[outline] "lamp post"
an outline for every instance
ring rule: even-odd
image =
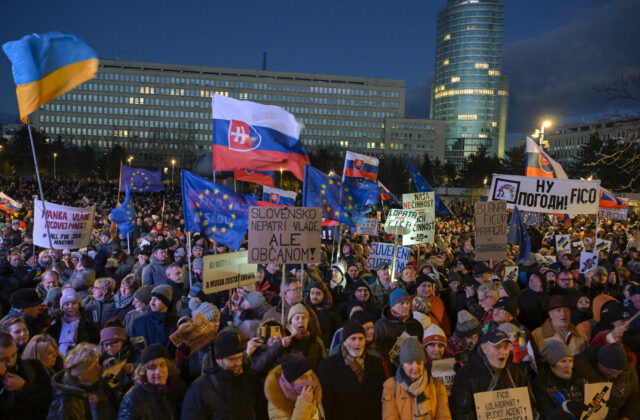
[[[176,160],[174,159],[172,159],[171,161],[172,169],[172,173],[171,180],[172,186],[174,183],[174,172]]]
[[[56,179],[56,162],[58,153],[53,153],[54,164],[54,168],[53,175],[54,179]]]
[[[539,140],[539,144],[541,148],[544,148],[544,130],[552,125],[552,122],[549,120],[544,120],[541,125],[540,132]]]
[[[134,158],[133,156],[130,156],[127,158],[128,166],[131,166],[131,163]]]

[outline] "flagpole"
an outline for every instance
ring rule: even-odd
[[[190,232],[185,229],[185,231],[187,235],[187,250],[188,262],[189,282],[189,288],[191,289],[192,285],[192,281],[191,260],[191,232]]]
[[[48,218],[46,210],[46,206],[39,171],[32,133],[30,124],[27,124],[28,131],[34,162],[37,179],[41,198],[47,234],[50,249],[53,249],[53,246],[51,238],[50,230],[48,222]]]
[[[130,249],[130,236],[131,235],[127,234],[127,240],[128,252],[129,256],[131,254]]]
[[[117,194],[117,198],[116,207],[120,204],[119,199],[121,186],[121,182],[122,164],[122,159],[120,162],[119,176]]]
[[[599,199],[598,201],[598,205],[595,216],[595,233],[594,238],[593,251],[596,252],[596,250],[598,239],[598,234],[599,214]],[[600,197],[600,180],[597,180],[597,184],[598,198]]]
[[[286,290],[285,281],[286,265],[282,263],[282,270],[281,291],[281,323],[284,329],[285,327],[286,329],[285,321],[286,317],[285,312],[285,298]]]
[[[396,225],[394,240],[393,254],[392,265],[391,282],[395,281],[394,280],[395,273],[396,269],[397,247],[398,230],[398,226]]]
[[[162,205],[161,218],[162,225],[164,228],[164,218],[165,202],[165,198],[163,195],[163,201]]]

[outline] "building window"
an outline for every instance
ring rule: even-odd
[[[451,77],[451,83],[459,82],[460,81],[460,77],[456,76],[455,77]]]
[[[501,72],[499,70],[495,70],[492,69],[488,70],[488,75],[493,76],[500,76]]]
[[[475,68],[478,69],[488,69],[489,65],[488,63],[484,62],[476,62],[475,64]]]
[[[477,120],[477,115],[475,114],[459,114],[458,116],[458,120]]]
[[[449,64],[449,59],[444,59],[443,61],[443,65],[445,66]]]
[[[444,41],[446,41],[450,39],[451,38],[450,34],[446,34],[444,37]]]

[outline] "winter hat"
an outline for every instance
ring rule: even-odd
[[[603,307],[602,315],[607,321],[612,323],[616,321],[625,320],[630,319],[630,313],[626,307],[622,303],[615,301],[611,301]],[[604,311],[604,307],[606,307],[606,312]]]
[[[418,341],[418,338],[412,336],[405,339],[402,343],[400,348],[399,359],[400,364],[408,363],[414,361],[425,361],[425,354],[424,350]]]
[[[293,353],[285,356],[281,358],[282,373],[284,377],[289,383],[293,383],[297,379],[303,375],[310,370],[312,370],[311,364],[305,356],[299,353]]]
[[[462,310],[458,312],[458,318],[456,326],[455,332],[459,337],[464,338],[468,338],[480,332],[480,323],[476,317],[466,310]]]
[[[202,287],[203,289],[202,283],[198,282],[195,282],[191,287],[188,294],[189,294],[190,297],[197,297],[202,291]]]
[[[192,298],[189,302],[189,308],[191,312],[192,317],[198,313],[202,313],[206,320],[209,321],[220,319],[221,314],[218,308],[212,304],[208,302],[203,302],[198,298]]]
[[[261,292],[254,291],[247,294],[244,298],[249,304],[251,308],[256,308],[261,306],[265,304],[266,300],[264,296]]]
[[[364,326],[364,324],[369,323],[375,323],[376,320],[374,316],[370,313],[366,311],[362,310],[363,311],[358,311],[354,312],[350,319],[355,321]]]
[[[566,295],[553,295],[549,297],[548,306],[547,310],[557,309],[562,307],[571,308],[571,303],[570,305],[569,297]]]
[[[136,290],[134,294],[134,298],[147,305],[149,304],[151,298],[152,290],[152,286],[150,285],[145,285]]]
[[[597,354],[597,361],[606,368],[620,371],[625,369],[627,365],[627,357],[626,353],[624,349],[621,344],[616,343],[601,346]]]
[[[519,296],[520,292],[520,288],[517,282],[515,281],[506,281],[502,282],[502,284],[503,289],[504,289],[510,298],[516,298]]]
[[[193,269],[196,270],[203,270],[203,259],[201,258],[196,258],[193,262]]]
[[[153,288],[151,293],[151,297],[156,297],[164,303],[167,308],[171,308],[171,302],[173,295],[173,288],[169,285],[165,284],[161,284]]]
[[[300,303],[298,303],[291,307],[289,310],[287,318],[287,323],[290,323],[291,319],[297,314],[303,313],[309,317],[309,313],[304,305]]]
[[[444,332],[440,327],[435,324],[431,324],[424,332],[422,343],[423,347],[431,343],[440,343],[446,346],[447,342],[446,334]]]
[[[48,305],[53,305],[57,300],[58,302],[61,296],[61,291],[60,287],[52,287],[48,292],[45,299],[45,303]]]
[[[24,309],[33,307],[41,305],[43,302],[34,289],[30,288],[24,288],[16,291],[11,295],[10,299],[10,303],[13,308],[20,309]]]
[[[63,305],[68,302],[77,302],[79,305],[81,302],[81,297],[73,288],[67,287],[63,289],[62,290],[62,294],[60,298],[60,307],[62,308]]]
[[[543,345],[540,350],[540,353],[543,359],[552,367],[560,360],[565,357],[572,356],[571,352],[567,345],[561,341],[556,339],[548,339]]]
[[[498,344],[505,341],[510,341],[508,335],[502,331],[494,328],[489,330],[485,333],[483,335],[480,341],[482,344],[487,343],[494,345]]]
[[[70,258],[73,259],[81,260],[82,254],[78,252],[73,252],[70,254]]]
[[[403,302],[404,301],[409,301],[409,296],[405,290],[401,288],[395,288],[391,293],[389,299],[389,306],[392,307],[399,303]]]
[[[170,360],[170,357],[168,351],[165,346],[159,343],[155,343],[148,346],[142,351],[141,358],[141,364],[145,364],[155,359],[160,358],[164,358]]]
[[[349,337],[354,334],[360,334],[365,335],[363,325],[353,319],[350,319],[345,322],[342,327],[342,337],[344,341]]]
[[[515,324],[508,322],[509,323],[504,323],[498,326],[498,329],[508,335],[514,333],[512,334],[518,333],[519,329]]]
[[[517,312],[518,308],[516,299],[508,297],[501,297],[494,305],[493,309],[501,309],[505,311],[515,318],[517,318]]]
[[[215,359],[223,359],[243,352],[244,350],[241,344],[237,333],[231,331],[227,332],[224,332],[218,335],[214,341]]]
[[[106,341],[114,340],[118,340],[127,341],[127,334],[125,329],[120,327],[111,326],[104,328],[100,331],[100,344]]]
[[[184,257],[185,255],[185,250],[182,248],[178,248],[174,253],[174,257]]]

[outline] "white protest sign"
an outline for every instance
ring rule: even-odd
[[[584,248],[584,244],[583,241],[575,241],[571,243],[572,248],[573,248],[579,251],[580,251]]]
[[[226,290],[255,284],[256,278],[257,265],[248,263],[248,251],[242,251],[238,252],[203,256],[203,291],[208,294]]]
[[[498,174],[494,174],[488,199],[489,201],[506,200],[508,209],[512,209],[516,206],[522,211],[531,211],[545,213],[593,214],[598,211],[599,197],[599,179],[594,181],[550,178],[541,178]]]
[[[403,210],[409,210],[416,211],[419,215],[417,220],[410,233],[403,235],[402,241],[402,245],[408,246],[409,245],[425,243],[434,241],[435,227],[435,205],[434,192],[422,192],[420,193],[402,194],[402,200]]]
[[[629,198],[617,197],[623,203],[624,207],[620,208],[615,208],[599,207],[599,217],[604,218],[620,220],[627,220],[628,214]]]
[[[571,248],[570,235],[566,234],[562,234],[564,235],[555,235],[556,245],[556,249],[559,253],[561,251],[564,252],[570,252]]]
[[[595,249],[597,252],[602,251],[610,251],[611,247],[611,242],[610,240],[598,239],[597,244]]]
[[[432,361],[432,377],[441,379],[447,390],[447,395],[451,395],[452,390],[456,372],[455,372],[454,368],[455,362],[455,358],[446,358],[448,359],[436,360]]]
[[[378,226],[379,220],[374,218],[375,219],[366,219],[365,224],[360,224],[355,227],[355,234],[362,235],[378,235]]]
[[[375,270],[380,263],[387,262],[391,266],[393,262],[393,255],[394,243],[389,243],[375,242],[371,244],[366,263],[366,268]],[[400,272],[404,266],[408,263],[410,252],[411,251],[409,247],[398,246],[396,253],[396,263],[395,272]]]
[[[404,235],[410,232],[417,221],[419,215],[416,211],[412,211],[397,209],[391,209],[388,213],[384,229],[387,233],[400,235]]]
[[[269,207],[253,206],[249,208],[248,247],[249,254],[248,262],[262,264],[272,263],[276,264],[301,263],[309,263],[320,262],[321,248],[321,228],[322,210],[318,207]]]
[[[503,280],[506,281],[517,281],[519,271],[518,266],[505,266],[504,276]]]
[[[543,255],[542,258],[543,263],[546,264],[550,265],[556,263],[557,261],[557,260],[556,256],[552,255]]]
[[[510,419],[533,420],[533,414],[531,408],[531,404],[527,387],[521,387],[501,390],[475,393],[474,398],[476,409],[477,420],[505,420]]]
[[[54,249],[75,249],[88,246],[90,240],[93,224],[95,207],[79,208],[64,206],[46,202],[46,206],[49,229],[51,236],[51,242]],[[35,200],[34,219],[33,241],[35,245],[40,247],[49,248],[50,245],[45,221],[45,217],[41,200]]]
[[[584,274],[596,268],[598,264],[598,253],[592,252],[582,251],[580,255],[580,263],[579,270],[580,274]]]
[[[603,420],[607,417],[608,409],[605,402],[609,400],[612,387],[612,383],[593,383],[589,384],[585,384],[584,401],[588,408],[583,413],[581,420]]]

